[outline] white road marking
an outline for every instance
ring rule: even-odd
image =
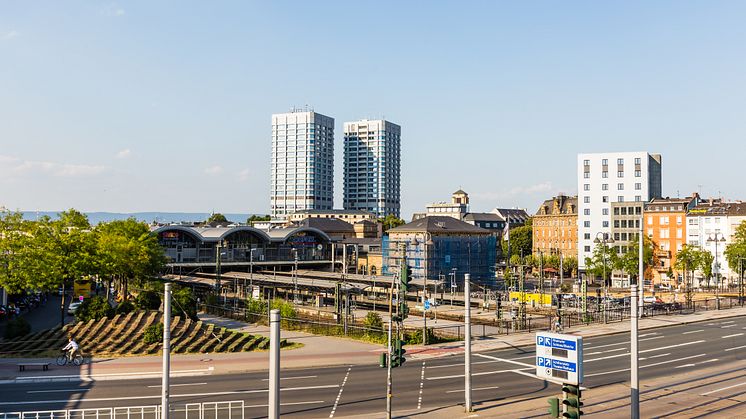
[[[267,393],[269,389],[259,389],[255,390],[246,390],[228,391],[205,393],[196,393],[172,394],[171,397],[197,397],[218,396],[240,394]],[[78,402],[102,402],[128,400],[161,399],[161,394],[156,395],[144,396],[126,396],[103,398],[90,398],[78,400]],[[69,399],[64,399],[60,400],[24,401],[4,402],[0,402],[0,405],[27,405],[42,404],[65,403],[69,402]],[[333,385],[325,385],[300,387],[282,388],[279,391],[295,391],[332,388],[337,388],[340,386],[335,384]]]
[[[424,382],[425,366],[425,362],[423,362],[422,365],[421,378],[419,394],[418,401],[418,405],[417,410],[421,409],[422,402],[422,398]]]
[[[736,324],[733,324],[729,325],[721,326],[722,329],[734,327],[735,327],[739,326]]]
[[[743,333],[738,333],[736,334],[735,334],[723,336],[721,338],[725,339],[728,338],[742,336],[745,334]]]
[[[203,382],[201,383],[190,383],[174,384],[170,384],[170,387],[185,386],[192,386],[201,385],[205,385],[208,383]],[[149,385],[148,388],[161,388],[161,385]]]
[[[445,368],[452,367],[463,367],[464,363],[462,361],[461,363],[438,365],[429,366],[426,368],[431,369]],[[500,361],[489,360],[491,361],[486,361],[472,362],[472,365],[482,364],[495,363]],[[535,355],[530,356],[535,358]]]
[[[684,332],[681,334],[683,335],[697,333],[702,332],[705,330],[703,329],[698,329],[700,330],[696,330]]]
[[[656,339],[665,338],[665,336],[655,336],[657,337],[653,337],[644,339],[639,339],[638,341],[640,342],[652,340]]]
[[[640,335],[637,337],[641,338],[643,337],[656,335],[659,333],[655,332],[652,332],[654,333],[648,333]]]
[[[529,364],[512,360],[510,359],[500,358],[488,355],[482,354],[476,354],[476,356],[503,362],[507,363],[511,363],[517,365],[530,368],[536,368],[536,366],[534,365]]]
[[[686,364],[674,367],[677,369],[680,368],[691,367],[704,364],[718,361],[718,359],[711,359],[702,362],[696,363]]]
[[[311,376],[307,376],[289,377],[283,377],[279,379],[281,380],[287,380],[300,379],[304,379],[317,378],[316,374]],[[260,380],[262,381],[267,381],[270,379],[265,379],[267,378]]]
[[[37,393],[43,393],[64,392],[86,392],[91,390],[86,388],[79,389],[63,389],[41,390],[31,390],[26,392],[30,394]]]
[[[329,418],[333,418],[343,391],[344,387],[348,378],[351,368],[352,367],[348,367],[348,369],[344,378],[341,385],[332,410],[329,416]]]
[[[699,395],[704,396],[722,391],[741,386],[746,385],[746,382],[742,383],[741,383],[725,387],[713,390],[708,392],[702,393]]]
[[[497,389],[500,387],[498,386],[493,386],[489,387],[485,387],[477,388],[473,388],[472,391],[479,391],[488,390]],[[463,392],[466,390],[460,389],[458,390],[449,390],[445,392],[447,393],[452,393]]]
[[[746,345],[741,345],[743,346],[732,347],[734,348],[728,348],[724,350],[726,352],[735,350],[740,349],[746,348]]]
[[[670,353],[667,353],[663,354],[659,354],[643,358],[639,358],[640,361],[645,360],[651,359],[668,356],[670,355]]]
[[[640,369],[661,365],[680,361],[698,357],[707,356],[707,354],[698,354],[700,355],[695,355],[687,357],[679,358],[646,365],[640,366]],[[614,370],[591,374],[584,374],[585,377],[598,376],[612,374],[631,370],[628,367],[624,369]]]

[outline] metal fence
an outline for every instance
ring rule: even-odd
[[[0,413],[0,419],[161,419],[161,405],[151,405],[149,406],[115,407],[103,408],[77,409],[57,410],[10,412]],[[169,418],[176,419],[243,419],[245,410],[244,401],[225,401],[223,402],[212,402],[177,404],[172,404]]]

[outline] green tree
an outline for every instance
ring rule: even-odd
[[[98,320],[104,317],[110,318],[114,316],[114,310],[106,299],[99,296],[94,296],[94,297],[86,299],[83,302],[78,308],[75,313],[76,320],[80,322],[86,322],[90,320]]]
[[[156,234],[152,233],[146,224],[131,218],[125,220],[119,220],[100,224],[97,229],[99,250],[98,269],[101,275],[110,281],[114,280],[118,281],[123,294],[123,299],[128,299],[128,287],[131,282],[141,285],[161,271],[165,263],[164,251],[158,242]]]
[[[742,275],[744,270],[746,270],[746,222],[741,222],[736,228],[732,242],[726,246],[724,253],[730,269],[737,272]],[[742,272],[738,272],[740,268]]]
[[[594,247],[591,257],[586,257],[585,262],[587,271],[593,275],[593,277],[601,277],[606,286],[610,286],[610,278],[614,267],[619,265],[620,262],[619,257],[614,247],[606,245],[603,243],[597,243]]]
[[[713,267],[714,257],[709,251],[702,249],[698,249],[697,254],[697,267],[702,273],[705,278],[706,282],[706,286],[709,288],[712,275],[713,271]]]
[[[563,257],[562,263],[562,267],[565,273],[569,274],[571,276],[575,276],[577,272],[578,265],[578,261],[577,257],[569,256],[571,257]]]
[[[532,244],[533,234],[531,225],[525,225],[511,229],[509,233],[510,241],[510,253],[508,256],[508,240],[502,240],[501,246],[503,250],[503,254],[512,258],[513,255],[528,255],[532,253]]]
[[[371,328],[378,330],[383,330],[383,322],[381,317],[378,313],[374,312],[368,312],[363,322],[366,327]]]
[[[174,286],[172,292],[172,316],[179,316],[183,319],[188,317],[195,321],[197,318],[196,306],[197,302],[191,288],[178,286]]]
[[[698,254],[699,250],[697,247],[684,244],[680,250],[676,254],[676,260],[673,267],[679,272],[683,273],[683,277],[686,288],[686,295],[687,303],[691,305],[692,295],[692,291],[694,272],[697,268],[699,255]]]
[[[253,222],[270,221],[271,219],[270,215],[264,215],[264,216],[253,214],[255,215],[251,215],[247,220],[247,223],[250,224]]]
[[[616,263],[615,267],[631,277],[639,277],[639,240],[632,240],[627,249],[627,252],[618,257]],[[654,243],[646,234],[643,238],[643,271],[645,274],[654,262]]]
[[[220,213],[214,213],[210,215],[210,216],[206,221],[206,223],[218,222],[223,223],[228,222],[227,218],[222,214]]]
[[[135,302],[138,308],[144,310],[156,310],[160,308],[161,302],[160,294],[153,290],[144,290],[139,293],[136,298]]]
[[[385,232],[391,229],[405,224],[404,220],[401,219],[392,214],[388,214],[383,218],[379,218],[377,221],[383,225],[383,231]]]

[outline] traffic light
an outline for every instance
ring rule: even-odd
[[[556,397],[552,397],[547,400],[549,405],[548,414],[549,412],[550,417],[555,418],[559,418],[560,416],[560,406],[559,399]]]
[[[402,293],[406,293],[407,288],[410,282],[409,271],[408,265],[404,264],[403,264],[401,268],[400,280],[401,286],[401,291]]]
[[[393,352],[391,359],[391,367],[394,368],[402,365],[406,360],[404,357],[406,350],[402,347],[405,343],[403,340],[397,339],[394,342]]]
[[[397,316],[401,319],[399,321],[406,319],[408,317],[409,309],[407,304],[406,301],[401,301],[399,304],[399,316]]]
[[[388,354],[386,353],[381,353],[380,355],[379,362],[379,366],[382,368],[386,368],[387,366],[388,358]]]
[[[579,386],[571,385],[563,385],[562,389],[564,398],[562,403],[565,407],[565,411],[562,416],[566,418],[575,419],[579,419],[583,412],[579,409],[584,405],[581,401],[581,391]]]

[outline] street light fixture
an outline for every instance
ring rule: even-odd
[[[604,248],[603,251],[603,270],[604,292],[604,323],[608,323],[608,285],[606,275],[606,264],[607,244],[614,244],[614,239],[608,236],[608,233],[602,232],[598,232],[594,240],[594,244],[602,244]],[[587,287],[586,292],[587,294]]]
[[[716,302],[717,310],[720,310],[719,287],[720,289],[720,272],[718,258],[718,244],[727,241],[721,232],[716,232],[715,234],[708,237],[706,241],[709,243],[714,242],[715,244],[715,263],[716,289]],[[718,240],[718,236],[720,237]]]

